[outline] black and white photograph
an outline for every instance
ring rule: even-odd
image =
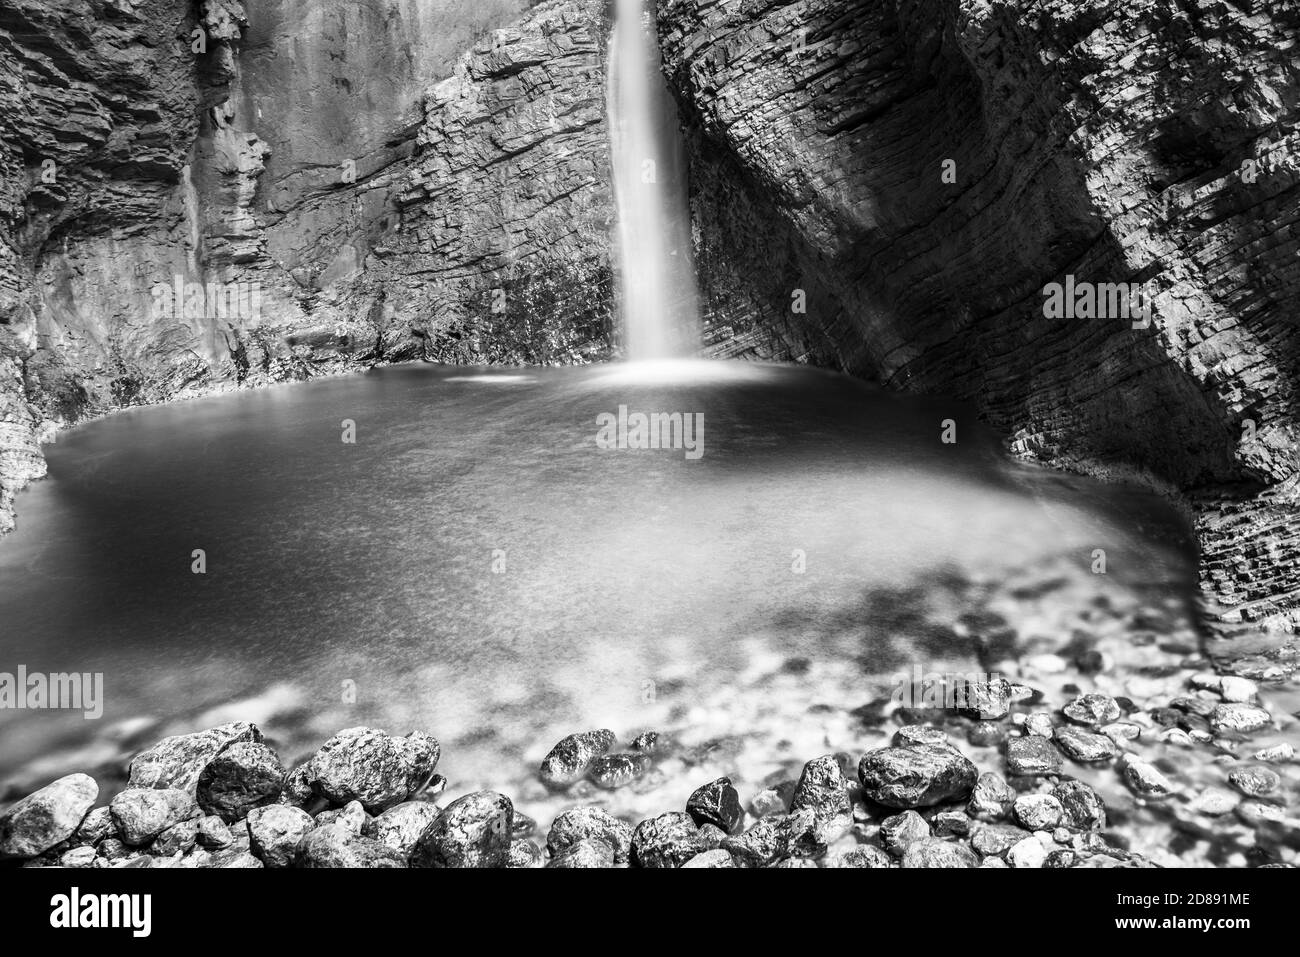
[[[9,889],[48,888],[4,921],[124,940],[150,936],[149,896],[200,886],[223,896],[306,881],[294,869],[870,869],[890,874],[786,878],[778,893],[815,883],[910,894],[946,887],[1054,908],[1086,886],[1078,917],[1119,940],[1140,928],[1203,931],[1221,948],[1268,923],[1259,893],[1300,858],[1300,2],[1260,0],[0,0],[0,873]],[[558,875],[501,876],[502,894],[565,888]],[[1045,870],[1049,875],[942,875],[939,870]],[[625,900],[636,886],[628,873],[604,885]],[[366,886],[344,872],[311,890]],[[370,874],[390,890],[424,880]]]

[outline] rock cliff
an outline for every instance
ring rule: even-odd
[[[843,369],[905,391],[945,393],[973,403],[1019,455],[1058,467],[1148,482],[1187,504],[1201,533],[1203,586],[1214,618],[1292,631],[1300,621],[1300,469],[1296,401],[1300,272],[1300,8],[1254,0],[660,0],[659,27],[667,77],[679,104],[691,159],[693,223],[710,355],[793,359]],[[38,440],[65,424],[121,406],[415,358],[455,362],[582,362],[614,353],[604,65],[608,10],[604,0],[380,0],[243,4],[236,0],[0,0],[0,529],[11,521],[13,492],[43,470]],[[1047,318],[1044,288],[1070,282],[1140,287],[1143,316]]]

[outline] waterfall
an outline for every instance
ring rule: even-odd
[[[619,277],[619,308],[627,357],[634,360],[693,355],[699,349],[699,310],[691,252],[690,229],[686,198],[686,166],[675,105],[662,74],[654,23],[653,0],[648,10],[642,0],[616,0],[615,23],[610,43],[607,98],[615,201],[617,210],[617,266]]]

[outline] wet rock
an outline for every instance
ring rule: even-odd
[[[285,770],[272,750],[262,743],[242,742],[227,747],[204,768],[197,782],[197,798],[200,808],[209,814],[216,814],[229,824],[245,817],[251,809],[276,801],[282,789]]]
[[[587,774],[588,779],[598,787],[608,790],[624,787],[632,783],[650,767],[647,755],[639,752],[625,752],[598,756],[591,761]]]
[[[889,868],[893,866],[889,855],[880,849],[869,845],[862,845],[840,855],[836,860],[837,866],[841,868]]]
[[[65,776],[21,799],[0,815],[0,859],[32,858],[71,838],[88,814],[98,796],[99,788],[95,781],[87,775],[78,773]]]
[[[981,855],[998,857],[1003,855],[1016,844],[1026,838],[1033,837],[1030,833],[1016,826],[1004,824],[989,824],[975,829],[971,839],[972,848]]]
[[[116,861],[135,853],[134,849],[130,847],[120,839],[113,836],[102,841],[97,849],[100,856],[109,861]]]
[[[544,854],[541,848],[533,841],[525,839],[523,840],[512,840],[507,860],[507,867],[513,869],[523,869],[539,867],[543,865]]]
[[[702,852],[693,857],[682,866],[686,868],[734,868],[735,865],[729,852],[720,848]]]
[[[294,857],[295,865],[305,868],[406,868],[406,859],[395,850],[377,841],[351,832],[344,824],[334,823],[313,828],[298,844]]]
[[[314,802],[324,802],[328,800],[316,794],[313,786],[310,760],[289,771],[285,776],[278,802],[296,807],[306,808]]]
[[[1014,776],[1039,776],[1058,774],[1061,766],[1061,755],[1048,739],[1034,736],[1008,739],[1007,743],[1006,756],[1008,773]]]
[[[260,743],[263,739],[261,732],[255,725],[247,722],[234,722],[194,733],[168,737],[135,757],[130,764],[128,788],[176,789],[194,793],[200,776],[207,765],[229,746],[241,743]]]
[[[371,820],[360,801],[354,800],[347,803],[344,807],[325,810],[315,816],[315,826],[322,826],[332,824],[339,824],[345,827],[353,834],[363,834]]]
[[[669,812],[642,822],[634,829],[632,841],[631,860],[634,865],[647,868],[673,868],[680,867],[697,854],[709,849],[705,844],[693,819],[685,812]]]
[[[1073,780],[1061,781],[1050,793],[1061,805],[1064,817],[1064,823],[1073,828],[1086,831],[1100,830],[1105,828],[1107,819],[1105,804],[1100,795],[1090,786],[1084,782]]]
[[[902,858],[902,868],[976,868],[980,863],[975,854],[966,845],[934,838],[927,838],[910,843]]]
[[[742,867],[766,867],[787,854],[789,846],[789,834],[785,816],[768,816],[759,820],[741,834],[730,836],[724,841],[722,848],[730,853],[735,863]]]
[[[721,777],[698,788],[690,796],[686,805],[686,811],[697,825],[712,824],[728,834],[733,832],[739,824],[743,814],[740,804],[738,793],[728,777]]]
[[[1214,708],[1209,717],[1212,726],[1215,731],[1229,731],[1247,734],[1272,726],[1272,718],[1266,710],[1246,704],[1236,703],[1225,703]]]
[[[246,849],[233,847],[210,853],[209,857],[200,866],[205,868],[226,869],[243,869],[264,868],[264,863]]]
[[[1189,808],[1195,812],[1217,817],[1231,812],[1236,808],[1240,801],[1239,797],[1231,792],[1220,788],[1207,788],[1189,803]]]
[[[1137,794],[1145,796],[1162,796],[1170,794],[1174,789],[1173,783],[1151,763],[1131,755],[1124,757],[1119,766],[1122,777],[1126,785]]]
[[[1018,842],[1006,852],[1006,859],[1009,865],[1014,868],[1040,868],[1044,866],[1049,853],[1042,843],[1032,836]]]
[[[441,813],[434,804],[422,801],[409,801],[393,806],[374,819],[372,831],[369,836],[396,851],[405,859],[409,858],[421,836]]]
[[[633,836],[633,829],[631,825],[614,817],[602,808],[591,806],[566,809],[556,817],[547,836],[547,846],[553,856],[569,846],[582,840],[597,839],[602,840],[613,848],[616,863],[625,863],[629,859]]]
[[[202,847],[209,849],[218,849],[228,846],[233,843],[234,838],[230,829],[220,817],[213,815],[209,815],[199,819],[196,835],[196,842]]]
[[[914,810],[908,810],[899,814],[886,818],[881,824],[878,836],[882,847],[888,854],[901,858],[909,845],[916,841],[931,838],[931,826]]]
[[[138,846],[148,842],[173,825],[187,819],[198,810],[192,791],[164,788],[131,788],[116,795],[109,806],[117,832],[128,845]]]
[[[859,764],[858,773],[865,797],[880,804],[902,809],[933,805],[943,801],[963,799],[969,795],[977,780],[977,770],[971,762],[952,748],[929,745],[916,745],[902,748],[882,748],[865,753]]]
[[[543,783],[552,788],[564,788],[585,776],[591,764],[596,758],[606,754],[617,739],[611,730],[600,729],[567,736],[555,745],[543,760],[539,774]]]
[[[772,867],[783,869],[802,869],[815,868],[818,866],[814,861],[804,858],[787,858],[776,862]]]
[[[645,731],[635,737],[629,746],[634,750],[649,754],[653,754],[661,748],[662,744],[659,733],[654,731]]]
[[[969,834],[972,824],[970,816],[965,811],[945,811],[937,814],[931,819],[930,824],[935,836],[965,836]]]
[[[958,687],[959,714],[980,721],[994,721],[1005,717],[1009,712],[1013,697],[1013,685],[1002,676],[990,676],[985,680],[965,682]]]
[[[504,867],[508,862],[513,816],[513,804],[506,796],[494,791],[478,791],[452,801],[421,837],[412,856],[412,866],[448,868],[485,868]]]
[[[1120,721],[1101,726],[1099,730],[1117,745],[1121,745],[1125,742],[1140,739],[1142,728],[1133,722]]]
[[[193,819],[180,822],[171,826],[157,836],[150,848],[150,852],[158,856],[169,857],[177,853],[185,853],[195,846],[199,824],[198,820]]]
[[[813,829],[815,840],[822,844],[832,843],[849,831],[853,823],[852,811],[847,784],[835,755],[827,755],[809,761],[804,767],[791,799],[790,810],[792,815],[806,810],[813,812],[815,823]]]
[[[97,856],[96,849],[88,844],[67,850],[59,859],[59,866],[67,868],[88,868],[93,866]]]
[[[417,733],[405,738],[396,738],[381,730],[358,727],[339,732],[322,746],[310,760],[306,774],[315,791],[334,804],[342,805],[357,799],[373,815],[407,799],[413,790],[418,790],[431,776],[440,754],[437,742],[427,735]]]
[[[1256,751],[1251,757],[1256,760],[1273,763],[1284,763],[1293,760],[1296,753],[1294,748],[1290,743],[1284,742],[1278,745]]]
[[[989,771],[979,775],[967,806],[968,813],[978,820],[995,821],[1005,817],[1010,811],[1017,793],[999,776]]]
[[[1079,860],[1079,855],[1075,850],[1068,848],[1061,848],[1047,853],[1042,865],[1043,868],[1052,869],[1066,869],[1076,866]]]
[[[1220,676],[1211,674],[1193,676],[1191,680],[1192,686],[1217,693],[1225,702],[1238,703],[1250,703],[1256,700],[1259,688],[1254,681],[1239,676]]]
[[[254,809],[248,814],[247,823],[251,851],[269,868],[281,868],[291,866],[299,844],[315,826],[314,820],[302,809],[277,804]]]
[[[95,845],[107,838],[115,835],[116,831],[112,818],[110,807],[104,806],[91,809],[86,815],[74,834],[72,840],[76,844]]]
[[[575,842],[564,848],[545,865],[549,868],[569,868],[573,869],[594,868],[611,868],[615,866],[615,851],[605,840],[597,838],[586,838]]]
[[[942,730],[929,725],[921,724],[901,726],[894,734],[892,740],[892,747],[905,747],[916,745],[946,746],[950,744],[947,734]]]
[[[1115,757],[1119,752],[1114,742],[1104,734],[1085,730],[1076,727],[1066,726],[1056,730],[1054,741],[1059,748],[1070,758],[1081,763],[1094,763],[1106,761]]]
[[[1061,802],[1055,796],[1044,794],[1030,794],[1018,797],[1013,806],[1013,815],[1020,824],[1032,831],[1049,830],[1061,823],[1064,813]]]
[[[1243,768],[1229,772],[1228,779],[1230,785],[1248,797],[1258,797],[1271,794],[1281,786],[1281,778],[1276,772],[1267,768]]]
[[[1065,717],[1076,724],[1092,727],[1113,722],[1119,719],[1123,713],[1118,703],[1109,695],[1090,693],[1078,697],[1063,709]]]

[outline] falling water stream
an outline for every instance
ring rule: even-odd
[[[686,170],[675,107],[661,72],[653,15],[640,0],[618,0],[609,55],[608,107],[617,225],[620,303],[627,357],[636,360],[690,355],[698,350],[698,303],[690,251],[690,235],[686,196]]]

